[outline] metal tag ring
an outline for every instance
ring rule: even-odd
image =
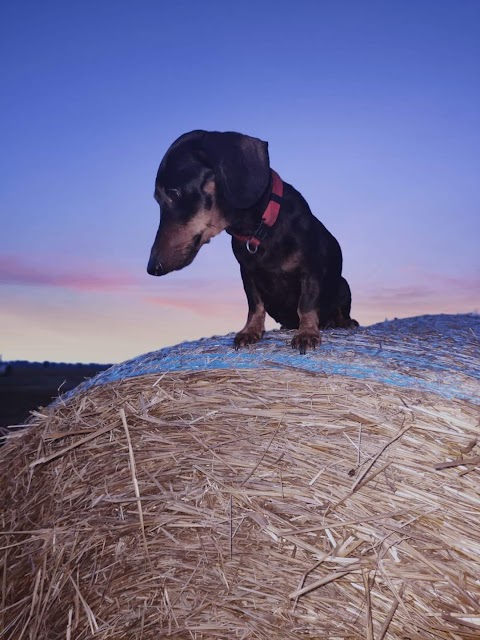
[[[253,255],[254,254],[256,254],[258,250],[258,244],[252,245],[250,244],[251,240],[252,239],[248,239],[246,242],[246,245],[245,245],[248,252]]]

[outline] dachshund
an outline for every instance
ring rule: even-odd
[[[270,167],[268,143],[257,138],[235,132],[223,132],[196,130],[181,136],[170,146],[162,160],[156,178],[154,196],[161,208],[160,224],[152,247],[147,269],[149,275],[160,276],[182,269],[191,263],[202,246],[224,230],[232,236],[232,250],[238,262],[248,303],[248,314],[245,326],[234,338],[235,349],[255,343],[263,337],[266,312],[285,329],[296,329],[290,346],[303,354],[321,344],[320,329],[358,327],[358,322],[350,318],[351,290],[342,274],[342,253],[338,241],[312,213],[305,199],[294,187],[282,180]]]

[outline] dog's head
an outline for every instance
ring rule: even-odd
[[[160,223],[152,249],[147,269],[150,275],[163,275],[172,271],[181,269],[191,263],[202,246],[230,225],[232,212],[248,209],[258,202],[269,185],[270,175],[268,144],[256,138],[233,132],[209,132],[198,130],[183,135],[174,142],[165,155],[157,173],[154,196],[160,206]]]

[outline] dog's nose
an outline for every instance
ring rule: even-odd
[[[164,271],[164,269],[161,263],[155,258],[151,257],[148,263],[147,270],[148,274],[149,274],[153,276],[159,276],[163,275]]]

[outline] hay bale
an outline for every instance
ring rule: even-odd
[[[133,376],[119,380],[115,371],[35,414],[30,429],[12,439],[0,453],[0,499],[2,503],[0,637],[17,640],[201,638],[458,639],[480,638],[479,415],[477,404],[461,395],[472,395],[476,378],[473,335],[470,344],[451,349],[451,362],[464,361],[459,393],[435,393],[394,383],[395,358],[379,357],[392,363],[392,383],[305,369],[317,355],[301,359],[303,371],[283,362],[261,367],[144,373],[139,359]],[[330,343],[368,343],[369,336],[362,330],[354,336],[340,332],[328,333]],[[416,334],[417,350],[429,348]],[[444,354],[441,366],[448,370],[448,357]],[[283,342],[273,355],[282,358]],[[165,352],[157,353],[157,363],[165,360]]]
[[[243,369],[273,367],[292,368],[331,375],[336,374],[362,380],[367,379],[406,388],[418,388],[451,398],[457,397],[474,401],[478,399],[478,387],[480,375],[479,354],[480,330],[480,314],[442,314],[388,321],[355,331],[333,330],[322,332],[322,347],[305,357],[289,347],[293,332],[271,331],[251,349],[232,350],[233,334],[184,343],[140,356],[109,369],[77,388],[77,392],[91,386],[151,373],[213,369]]]

